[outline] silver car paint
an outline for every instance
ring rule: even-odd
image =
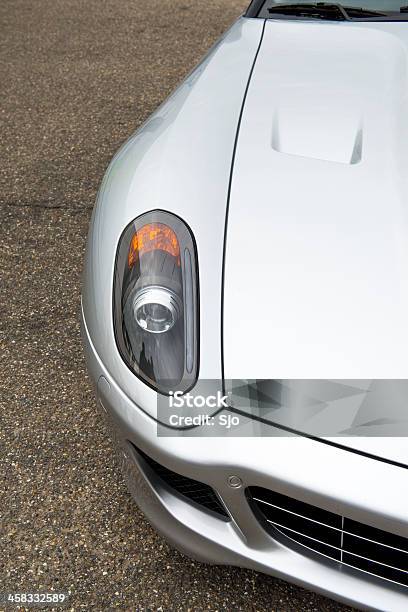
[[[269,536],[260,525],[250,509],[245,497],[244,488],[249,485],[263,486],[391,532],[407,536],[407,507],[404,495],[407,485],[407,470],[303,438],[163,438],[157,436],[157,423],[129,399],[104,366],[93,345],[83,317],[83,334],[85,353],[91,378],[97,383],[98,406],[108,422],[109,432],[114,438],[120,461],[130,492],[155,528],[179,550],[201,561],[220,564],[231,564],[254,569],[283,578],[360,608],[393,612],[405,612],[407,605],[407,591],[381,580],[374,580],[368,575],[326,561],[324,557],[316,559],[284,545]],[[208,484],[214,488],[227,506],[233,520],[229,523],[219,520],[181,500],[144,471],[129,442],[135,445],[156,460],[179,473]],[[229,475],[238,475],[244,484],[239,490],[228,486]]]
[[[224,353],[226,378],[291,379],[408,379],[408,171],[408,23],[348,24],[268,21],[248,92],[235,157],[228,221],[224,302]],[[408,464],[408,444],[396,422],[394,439],[351,438],[347,444]],[[406,407],[398,420],[408,419]]]
[[[230,173],[236,130],[246,87],[263,28],[262,20],[239,20],[170,98],[124,146],[114,158],[102,184],[91,225],[86,257],[83,305],[86,319],[97,351],[109,371],[127,395],[153,417],[157,415],[156,394],[134,376],[121,359],[114,338],[112,315],[112,295],[113,271],[117,246],[124,228],[137,216],[150,210],[160,208],[178,214],[191,228],[197,244],[200,279],[200,376],[207,379],[221,379],[221,354],[220,311],[224,226]]]
[[[112,318],[112,276],[117,244],[124,227],[140,213],[160,207],[179,214],[190,226],[197,239],[201,290],[201,377],[218,378],[221,374],[221,285],[223,234],[234,141],[245,91],[264,26],[261,20],[240,19],[185,82],[121,150],[112,163],[101,188],[91,225],[85,264],[83,298],[83,335],[88,367],[102,407],[122,454],[123,466],[131,492],[157,529],[183,551],[209,562],[235,564],[277,575],[360,607],[387,610],[406,610],[407,600],[401,589],[358,572],[304,555],[277,542],[262,530],[246,503],[243,488],[233,489],[226,484],[231,474],[238,475],[245,485],[265,486],[391,532],[407,536],[407,470],[307,439],[279,438],[158,438],[156,430],[156,395],[130,372],[121,360],[114,341]],[[266,161],[288,156],[288,152],[298,155],[284,186],[294,195],[293,184],[299,185],[293,205],[300,217],[289,216],[285,223],[285,207],[278,211],[282,231],[303,218],[298,196],[311,188],[302,164],[322,163],[328,179],[321,191],[330,196],[335,216],[339,216],[339,231],[346,232],[336,191],[351,193],[349,184],[339,186],[337,168],[361,169],[365,153],[363,140],[362,163],[346,163],[354,137],[350,160],[358,160],[360,153],[354,118],[343,127],[347,133],[338,135],[339,148],[334,151],[322,137],[315,140],[312,160],[303,158],[305,144],[295,135],[274,139],[269,125],[269,148],[255,139],[251,146],[262,146],[246,168],[243,146],[237,146],[229,216],[224,323],[225,327],[226,376],[237,377],[251,363],[271,365],[271,354],[283,353],[283,334],[277,351],[277,340],[267,328],[250,336],[240,303],[241,320],[234,319],[231,307],[232,292],[237,292],[245,307],[252,292],[252,309],[269,303],[275,280],[265,288],[263,275],[265,264],[245,275],[250,293],[240,292],[238,267],[250,263],[253,254],[247,249],[239,251],[238,224],[251,232],[262,205],[261,182],[252,193],[248,185],[261,178],[257,166],[265,152]],[[229,523],[221,522],[179,500],[148,475],[127,443],[131,442],[171,469],[211,485],[225,501],[233,520]],[[405,244],[401,233],[406,221],[399,196],[407,186],[401,170],[405,157],[404,144],[395,144],[384,163],[388,174],[380,193],[389,185],[397,244],[401,254],[398,264],[405,262]],[[376,29],[386,55],[399,58],[393,76],[404,75],[404,46],[399,37],[381,33],[390,26],[376,24],[367,37],[375,38]],[[280,120],[266,94],[259,102],[259,112],[249,89],[239,139],[250,138],[247,126],[253,109],[259,114],[259,121],[266,121],[266,107],[269,103],[273,123]],[[273,24],[287,27],[288,42],[277,46],[283,62],[298,31],[299,58],[308,46],[301,46],[309,24]],[[375,193],[371,195],[378,220],[377,235],[389,242],[391,227]],[[257,255],[266,254],[265,238],[273,250],[270,222],[257,223]],[[280,173],[286,171],[281,160],[282,169],[273,165],[274,180],[268,183],[268,189],[285,196]],[[319,207],[309,200],[313,214],[329,215],[319,188]],[[369,199],[361,185],[352,197],[365,208]],[[310,368],[320,355],[318,350],[312,355],[305,353],[305,367]],[[289,251],[283,249],[274,252],[284,267]],[[314,30],[336,31],[331,24],[315,24]],[[313,231],[312,222],[304,225],[303,240]],[[339,53],[344,50],[340,34],[335,34]],[[333,252],[338,244],[335,232],[330,231]],[[361,213],[356,211],[356,227],[362,228]],[[332,161],[315,161],[322,152]],[[400,78],[401,101],[407,98]],[[373,254],[371,236],[363,233]],[[288,320],[294,304],[288,298]],[[239,179],[238,172],[245,172],[247,183]],[[383,315],[384,301],[379,300],[379,312]],[[362,25],[351,25],[358,31],[365,31]],[[289,274],[295,270],[288,257]],[[379,231],[385,222],[385,239]],[[381,280],[389,287],[385,271]],[[272,239],[280,239],[276,227]],[[251,350],[241,351],[246,342]],[[273,34],[266,42],[272,46]],[[405,130],[403,119],[397,124]],[[293,367],[285,376],[294,375]],[[331,228],[329,220],[322,227]],[[317,373],[321,379],[326,370]]]

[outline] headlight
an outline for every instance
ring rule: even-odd
[[[162,393],[177,390],[186,391],[194,385],[198,374],[198,276],[196,252],[192,235],[188,227],[176,216],[163,211],[153,211],[139,217],[127,226],[120,239],[116,258],[114,284],[114,302],[113,306],[115,335],[120,354],[130,369],[146,383]]]

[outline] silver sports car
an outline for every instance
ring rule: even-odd
[[[361,0],[358,5],[256,0],[169,98],[116,154],[103,180],[90,227],[85,264],[82,309],[83,342],[101,413],[107,418],[130,491],[155,528],[178,549],[206,563],[238,565],[274,575],[364,609],[395,611],[408,609],[408,7],[394,0]]]

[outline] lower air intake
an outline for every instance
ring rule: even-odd
[[[272,536],[278,532],[300,545],[346,565],[400,585],[408,587],[408,539],[377,529],[286,496],[260,487],[248,487],[247,492],[249,501],[261,523]]]
[[[225,518],[230,518],[222,503],[215,492],[210,486],[177,473],[158,463],[137,449],[138,454],[142,457],[156,475],[167,485],[181,495],[187,498],[191,501]]]

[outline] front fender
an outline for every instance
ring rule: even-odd
[[[240,18],[173,94],[130,139],[115,156],[103,181],[92,218],[86,252],[83,291],[83,311],[91,339],[101,360],[115,381],[130,398],[152,416],[157,414],[157,394],[136,378],[122,361],[115,343],[112,315],[112,291],[116,250],[123,229],[138,215],[158,207],[179,215],[192,229],[197,245],[200,279],[200,378],[221,379],[221,285],[225,215],[234,145],[242,104],[251,70],[262,33],[263,21]]]

